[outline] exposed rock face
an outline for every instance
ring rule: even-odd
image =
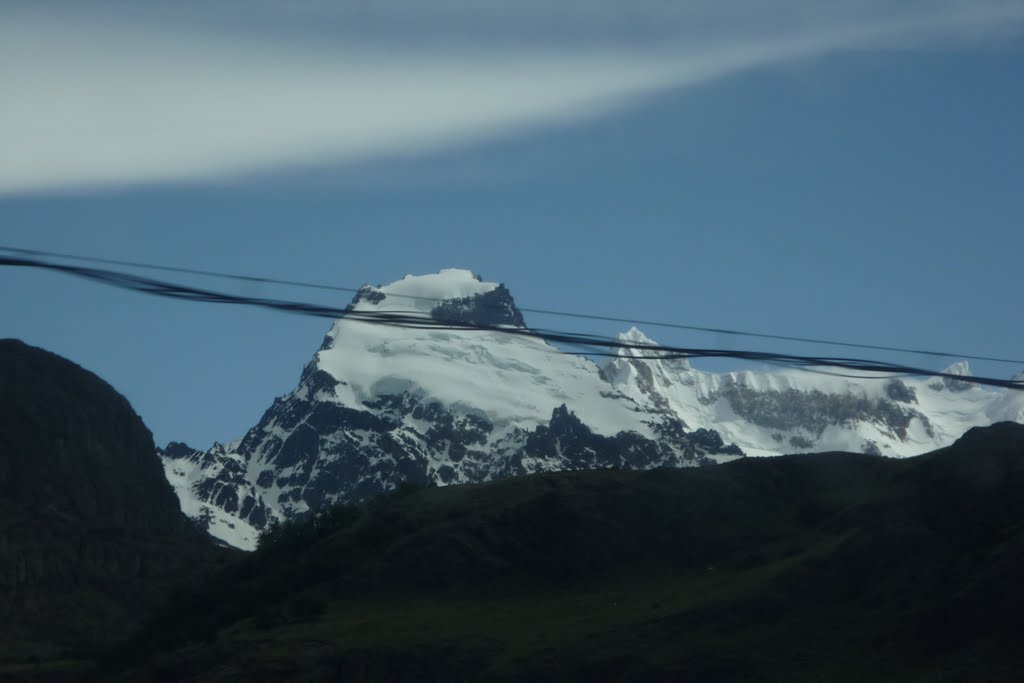
[[[441,301],[431,311],[431,316],[438,320],[489,325],[508,325],[516,327],[525,327],[525,322],[521,313],[516,306],[510,292],[503,284],[499,284],[494,290],[473,296]]]
[[[48,637],[89,638],[95,628],[117,631],[130,627],[133,615],[157,596],[152,586],[164,585],[176,571],[210,561],[214,556],[213,545],[190,526],[162,472],[150,433],[125,399],[101,379],[61,357],[14,340],[0,340],[0,521],[0,633],[30,636],[36,628]]]
[[[260,530],[273,520],[300,515],[336,501],[362,502],[405,482],[423,485],[477,482],[543,471],[567,471],[598,468],[640,469],[697,465],[743,456],[738,446],[725,444],[717,431],[702,429],[687,433],[681,423],[658,423],[663,435],[655,439],[627,430],[611,435],[597,434],[563,404],[554,410],[549,421],[529,431],[517,427],[493,439],[496,427],[486,416],[454,410],[438,402],[428,402],[410,393],[383,396],[356,409],[330,402],[299,397],[301,390],[274,403],[261,420],[240,442],[201,451],[176,443],[161,452],[170,479],[193,482],[184,503],[198,523],[214,535],[243,547],[252,547]]]

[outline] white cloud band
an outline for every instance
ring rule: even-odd
[[[402,48],[393,42],[336,49],[327,41],[317,49],[299,50],[290,42],[234,36],[216,39],[183,23],[161,29],[129,22],[104,26],[65,15],[13,14],[0,24],[0,194],[141,183],[211,179],[312,163],[349,162],[427,151],[535,126],[593,116],[649,92],[698,83],[748,68],[854,46],[906,37],[968,35],[1020,21],[1024,10],[1005,3],[977,2],[966,9],[964,3],[946,2],[942,12],[859,21],[838,29],[815,19],[812,26],[783,35],[775,28],[752,40],[753,26],[653,52],[617,43],[600,50],[592,45],[543,49],[505,44],[499,49],[462,45],[447,54],[434,47]],[[691,20],[702,3],[691,3]]]

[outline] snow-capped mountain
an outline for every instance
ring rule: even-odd
[[[494,331],[400,328],[342,318],[334,324],[292,394],[278,398],[243,439],[202,452],[174,443],[161,452],[167,475],[179,494],[185,513],[202,521],[213,535],[239,547],[251,547],[267,522],[308,512],[333,501],[363,501],[404,481],[445,484],[471,482],[540,471],[608,467],[641,468],[693,465],[739,457],[743,454],[712,431],[689,428],[669,413],[653,413],[601,378],[598,367],[588,359],[562,352],[537,338]],[[505,286],[481,281],[468,270],[446,270],[436,274],[407,278],[387,286],[362,288],[349,310],[406,313],[441,319],[524,327],[522,316]]]
[[[1024,422],[1024,392],[1009,390],[995,391],[954,379],[922,379],[878,376],[848,377],[822,371],[789,369],[770,372],[707,373],[692,369],[686,360],[638,360],[637,355],[652,356],[650,352],[627,347],[602,367],[601,374],[611,385],[648,410],[674,416],[687,424],[714,428],[727,441],[733,442],[750,455],[777,455],[783,453],[839,451],[865,452],[898,457],[916,455],[951,444],[972,426],[985,426],[1001,421]],[[654,344],[635,327],[618,338],[635,345]],[[969,364],[961,361],[944,370],[945,374],[970,376]]]
[[[640,359],[643,349],[625,348],[602,367],[531,337],[491,331],[391,327],[342,317],[332,327],[292,393],[277,399],[245,437],[201,452],[174,442],[161,452],[166,474],[178,493],[184,511],[225,542],[244,548],[254,547],[259,531],[272,521],[306,513],[332,501],[363,501],[404,481],[444,484],[474,482],[539,471],[610,467],[637,468],[698,465],[742,457],[814,450],[853,450],[906,456],[949,444],[969,427],[1006,419],[1024,421],[1024,392],[985,391],[966,383],[842,378],[796,371],[720,374],[700,372],[681,359]],[[426,276],[409,276],[387,286],[361,288],[348,310],[387,312],[522,328],[525,321],[505,286],[482,281],[469,271],[452,269]],[[635,328],[619,338],[636,346],[652,342]]]

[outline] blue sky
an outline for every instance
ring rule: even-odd
[[[738,2],[639,3],[630,15],[614,2],[525,3],[513,12],[496,3],[439,2],[432,12],[394,0],[367,14],[346,3],[248,3],[185,3],[171,15],[161,6],[109,2],[86,18],[58,2],[46,11],[13,2],[0,13],[0,57],[20,67],[0,73],[0,86],[18,102],[0,117],[0,244],[356,286],[458,265],[507,284],[522,306],[1016,358],[1024,355],[1019,272],[1024,248],[1024,91],[1023,4],[1004,2],[907,2],[897,15],[882,2],[812,3],[778,0],[753,15]],[[47,274],[0,269],[0,337],[16,337],[63,354],[101,375],[128,397],[162,444],[173,439],[204,446],[244,434],[275,396],[291,390],[330,322],[251,310],[164,301]],[[664,343],[823,353],[826,349],[647,328],[646,333]],[[347,296],[191,279],[227,291],[346,304]],[[613,334],[621,327],[533,316],[533,325]],[[1007,377],[1024,368],[973,362],[975,372]],[[872,356],[936,368],[942,358]]]

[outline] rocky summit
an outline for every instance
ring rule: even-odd
[[[236,547],[253,548],[261,531],[274,521],[301,516],[333,502],[362,502],[404,482],[423,485],[479,482],[528,473],[603,468],[642,469],[718,463],[749,455],[838,450],[900,456],[913,455],[947,445],[968,428],[1003,420],[1024,421],[1024,392],[985,390],[959,380],[932,382],[903,378],[849,378],[798,371],[711,373],[693,369],[685,359],[660,357],[642,346],[654,343],[635,327],[619,337],[629,344],[602,366],[531,337],[494,330],[445,329],[443,321],[523,328],[526,323],[509,290],[465,270],[449,269],[431,275],[409,276],[388,285],[362,287],[347,310],[412,315],[443,323],[436,328],[384,326],[344,317],[334,323],[292,393],[276,399],[259,422],[240,439],[201,450],[173,442],[161,451],[165,471],[181,501],[183,510],[216,537]],[[960,376],[970,372],[965,363],[951,369]]]

